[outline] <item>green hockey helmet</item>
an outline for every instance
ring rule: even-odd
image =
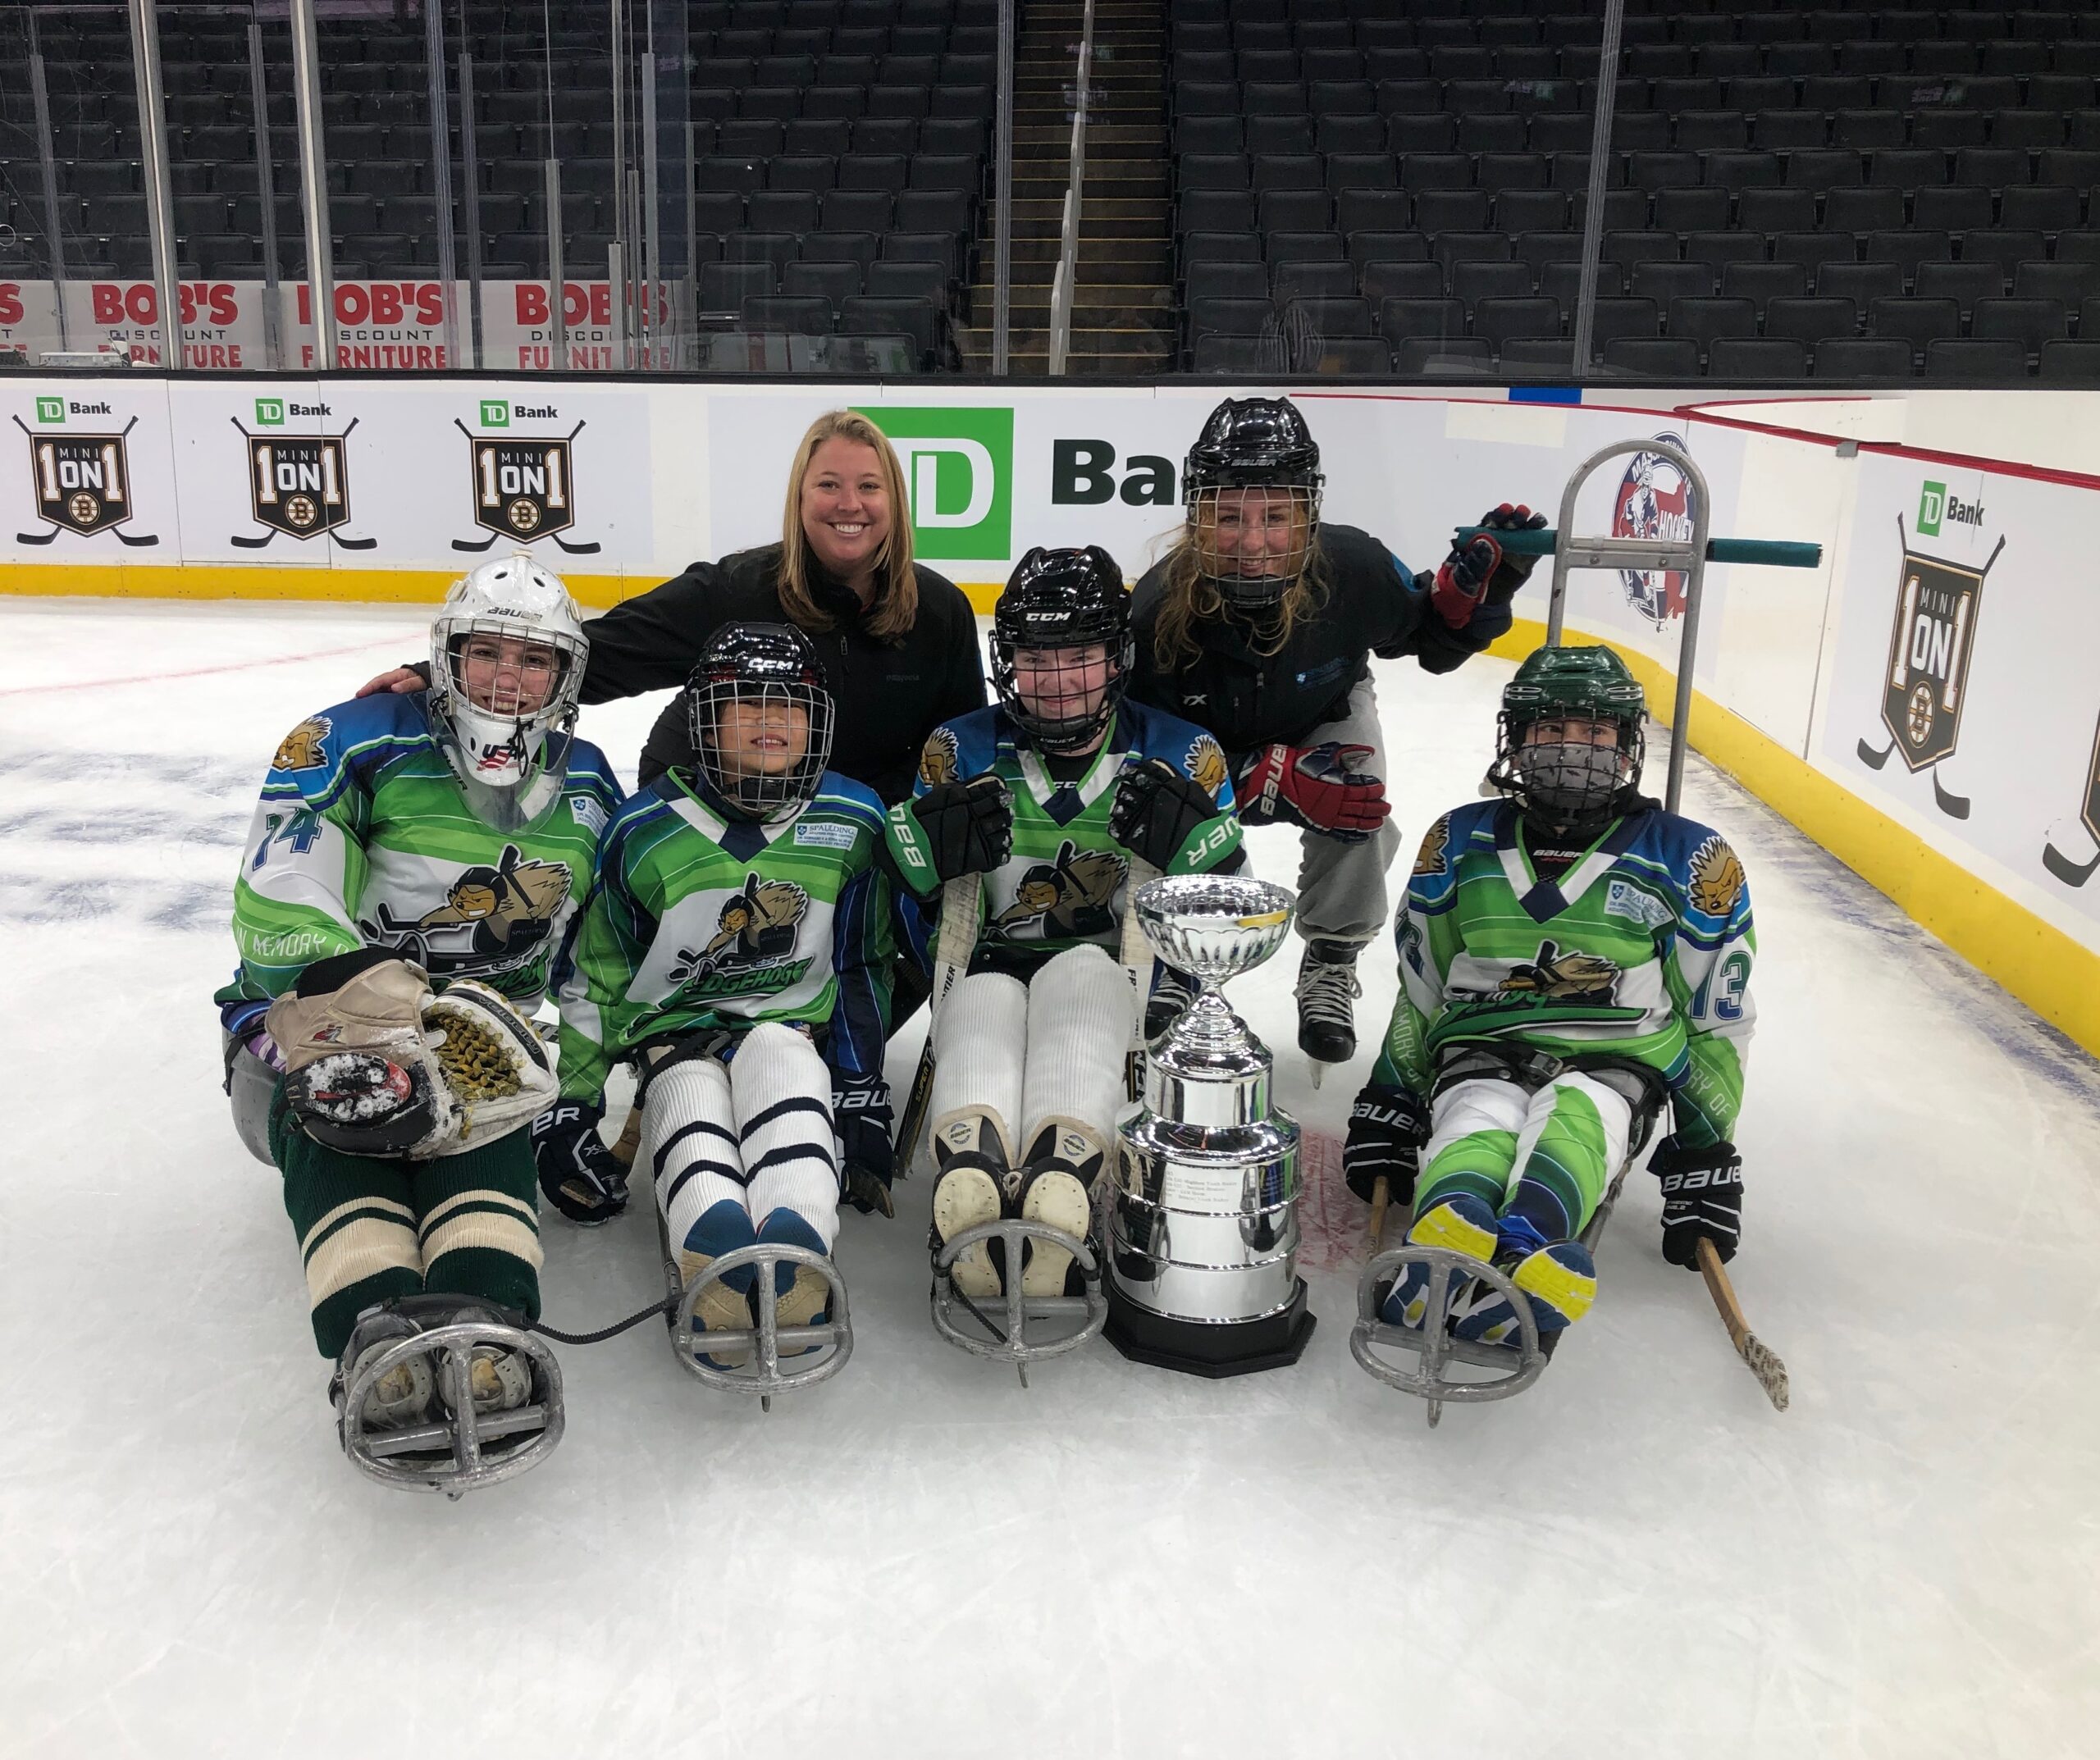
[[[1504,691],[1498,723],[1497,756],[1489,779],[1523,809],[1561,825],[1602,816],[1637,786],[1645,755],[1643,690],[1617,653],[1605,645],[1541,647],[1525,659]],[[1616,731],[1607,739],[1598,731],[1606,725]],[[1591,724],[1578,733],[1570,724]]]

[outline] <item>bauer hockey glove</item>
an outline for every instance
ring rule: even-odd
[[[1124,771],[1118,779],[1109,819],[1110,836],[1139,859],[1162,873],[1187,872],[1208,851],[1211,836],[1198,834],[1222,815],[1208,791],[1170,762],[1155,757]],[[1225,848],[1230,828],[1219,826],[1218,847]]]
[[[1427,1110],[1414,1095],[1403,1089],[1374,1083],[1365,1085],[1353,1105],[1343,1155],[1344,1178],[1350,1192],[1367,1203],[1373,1201],[1375,1181],[1387,1179],[1391,1201],[1404,1206],[1411,1201],[1419,1169],[1420,1151],[1427,1140],[1430,1120]]]
[[[1466,629],[1482,603],[1493,606],[1506,606],[1528,577],[1536,559],[1506,554],[1500,542],[1483,533],[1461,547],[1456,545],[1436,572],[1431,595],[1432,605],[1446,625],[1455,630]],[[1500,531],[1543,529],[1546,519],[1522,504],[1503,504],[1480,518],[1477,525]]]
[[[1345,843],[1364,842],[1384,823],[1390,811],[1382,780],[1363,769],[1374,751],[1370,745],[1330,741],[1304,750],[1277,743],[1255,750],[1244,761],[1235,783],[1239,815],[1243,824],[1287,822]]]
[[[890,809],[895,854],[918,891],[929,894],[934,886],[966,874],[990,873],[1002,866],[1011,855],[1013,828],[1011,796],[1003,781],[988,772],[968,781],[938,784]]]
[[[894,1215],[890,1191],[894,1170],[891,1099],[887,1083],[878,1074],[857,1074],[834,1071],[832,1100],[834,1133],[837,1137],[846,1198],[861,1212]]]
[[[1664,1257],[1669,1261],[1687,1269],[1697,1269],[1697,1242],[1702,1237],[1711,1241],[1721,1261],[1731,1261],[1738,1246],[1742,1191],[1742,1162],[1732,1143],[1725,1140],[1703,1148],[1686,1148],[1674,1133],[1659,1142],[1650,1160],[1650,1170],[1658,1175],[1664,1200],[1662,1217]]]
[[[627,1170],[600,1137],[598,1126],[605,1114],[602,1106],[581,1101],[562,1101],[541,1115],[531,1126],[531,1140],[541,1190],[555,1207],[572,1221],[587,1227],[600,1224],[623,1212],[628,1201]]]

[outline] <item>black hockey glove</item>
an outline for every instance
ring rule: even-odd
[[[989,873],[1002,866],[1011,855],[1013,824],[1011,797],[1005,783],[988,772],[969,781],[938,784],[909,804],[937,878],[942,883],[966,874]]]
[[[1506,605],[1532,573],[1538,558],[1513,554],[1503,546],[1500,563],[1486,584],[1486,602],[1491,605]],[[1547,524],[1546,516],[1521,504],[1504,503],[1480,518],[1478,525],[1500,531],[1543,530]]]
[[[1372,1201],[1376,1179],[1388,1179],[1390,1201],[1404,1206],[1411,1202],[1419,1169],[1419,1151],[1428,1138],[1430,1122],[1427,1107],[1410,1092],[1382,1084],[1369,1083],[1359,1092],[1353,1106],[1343,1156],[1344,1179],[1350,1191],[1366,1203]]]
[[[1732,1142],[1725,1141],[1702,1148],[1684,1148],[1674,1133],[1657,1143],[1649,1165],[1659,1180],[1664,1201],[1662,1215],[1664,1256],[1669,1262],[1689,1269],[1697,1270],[1696,1245],[1701,1237],[1711,1240],[1722,1262],[1732,1260],[1738,1246],[1742,1190],[1741,1160]]]
[[[599,1136],[598,1126],[604,1115],[603,1106],[580,1101],[563,1101],[541,1115],[532,1124],[530,1135],[541,1188],[549,1201],[567,1218],[586,1227],[600,1224],[623,1212],[628,1201],[627,1170]]]
[[[1169,873],[1202,827],[1220,814],[1212,795],[1183,771],[1163,759],[1153,758],[1124,771],[1118,780],[1109,819],[1110,836],[1140,860],[1164,873]]]
[[[854,1074],[834,1071],[832,1101],[834,1132],[839,1142],[845,1196],[861,1213],[879,1213],[888,1218],[895,1214],[890,1192],[894,1168],[891,1099],[887,1083],[877,1074]]]

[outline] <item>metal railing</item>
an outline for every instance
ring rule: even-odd
[[[1053,377],[1066,374],[1070,351],[1072,310],[1075,298],[1085,171],[1086,130],[1089,107],[1094,15],[1093,0],[1086,0],[1083,17],[1070,152],[1070,176],[1063,206],[1059,256],[1052,281],[1048,372]]]

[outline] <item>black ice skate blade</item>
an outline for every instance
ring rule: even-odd
[[[1235,1324],[1196,1325],[1159,1315],[1127,1301],[1112,1284],[1109,1293],[1109,1314],[1102,1334],[1125,1358],[1152,1366],[1208,1379],[1223,1379],[1290,1366],[1299,1361],[1317,1325],[1317,1318],[1308,1311],[1306,1288],[1301,1280],[1289,1306],[1258,1320]]]

